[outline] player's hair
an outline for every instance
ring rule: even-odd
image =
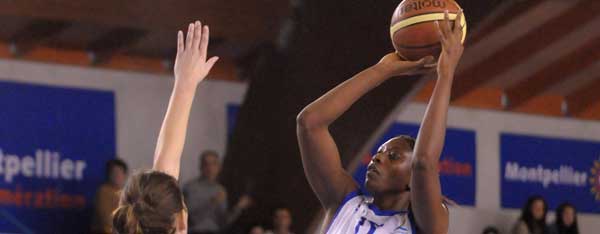
[[[119,206],[113,213],[113,233],[118,234],[170,234],[175,233],[176,229],[175,225],[176,217],[184,208],[183,196],[175,178],[162,172],[152,170],[134,174],[128,181],[120,197]]]

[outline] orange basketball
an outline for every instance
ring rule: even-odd
[[[417,60],[426,56],[431,55],[437,58],[441,51],[441,46],[436,26],[434,22],[443,20],[445,10],[449,10],[449,18],[452,22],[452,26],[457,16],[457,14],[461,8],[454,0],[403,0],[396,9],[392,17],[391,22],[390,32],[393,45],[399,55],[405,59],[410,60]],[[463,16],[460,22],[463,27],[463,43],[466,36],[466,21]]]

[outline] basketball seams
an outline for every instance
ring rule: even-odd
[[[425,23],[434,21],[443,20],[443,16],[444,12],[428,12],[430,13],[426,13],[413,16],[399,21],[394,24],[390,27],[390,31],[392,35],[397,31],[401,29],[409,27],[416,24]],[[430,15],[432,19],[427,19],[422,21],[418,21],[414,23],[408,23],[407,25],[403,26],[397,26],[404,22],[412,20],[413,20],[418,17],[428,16],[426,15]],[[457,16],[457,13],[449,13],[449,19],[455,21]],[[466,24],[466,17],[463,16],[462,20],[461,21],[463,28]],[[439,17],[439,14],[441,14],[441,17]]]
[[[424,49],[435,48],[439,48],[441,47],[441,43],[439,42],[434,43],[425,45],[397,45],[399,48],[404,49]]]
[[[394,21],[392,21],[391,25],[393,25],[397,24],[397,23],[414,17],[431,14],[443,14],[446,12],[444,11],[429,11],[425,13],[416,14],[408,17],[397,19]],[[460,12],[451,12],[450,10],[449,15],[454,15],[454,16],[458,14]],[[392,17],[395,18],[400,18],[398,17]]]
[[[449,13],[457,14],[461,8],[459,4],[454,0],[441,0],[448,4],[445,8],[433,7],[429,7],[417,10],[411,13],[404,13],[403,17],[400,9],[406,6],[406,4],[411,4],[414,2],[420,1],[418,0],[413,1],[407,0],[403,0],[398,6],[394,12],[392,18],[393,21],[391,23],[392,25],[398,22],[411,17],[430,13],[442,13],[446,10],[449,10]],[[414,13],[419,11],[424,12],[428,13]],[[441,8],[441,12],[440,11]]]
[[[467,27],[466,17],[464,15],[459,19],[457,19],[462,9],[455,0],[403,0],[398,6],[392,16],[390,28],[390,36],[394,47],[399,55],[405,59],[415,60],[427,55],[438,55],[442,50],[438,34],[433,21],[443,21],[445,18],[445,13],[448,12],[449,20],[453,23],[459,21],[462,28],[462,43],[466,39]],[[429,1],[437,3],[430,7]],[[445,3],[440,6],[439,2]],[[407,5],[412,3],[412,7]]]
[[[394,40],[395,34],[401,31],[424,23],[428,23],[439,20],[438,18],[443,18],[443,16],[440,17],[439,14],[443,14],[446,12],[430,12],[428,13],[421,14],[406,18],[406,19],[402,20],[390,27],[390,32],[392,40]],[[431,19],[421,21],[413,22],[415,23],[410,22],[404,26],[398,26],[398,24],[404,21],[413,19],[415,17],[422,17],[426,15],[431,15]],[[429,44],[427,45],[412,45],[408,46],[404,45],[398,45],[399,47],[407,49],[414,48],[427,48],[432,46],[434,44]],[[464,42],[466,35],[467,26],[466,17],[463,16],[461,22],[461,27],[463,27],[463,36],[462,41]],[[448,18],[451,20],[456,21],[458,14],[451,13]]]

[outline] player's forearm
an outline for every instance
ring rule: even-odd
[[[360,98],[368,92],[382,83],[389,78],[388,72],[376,64],[359,73],[350,79],[344,82],[328,92],[304,108],[298,117],[298,125],[303,128],[324,127],[328,126],[345,112]]]
[[[183,150],[192,103],[196,92],[196,85],[176,82],[172,92],[168,107],[159,135],[155,152],[154,161],[154,169],[163,171],[177,178],[179,173],[179,166],[181,155]]]
[[[415,155],[418,162],[435,163],[439,160],[444,144],[447,120],[447,116],[453,80],[453,76],[449,72],[444,75],[440,75],[434,89],[423,119],[415,147]]]

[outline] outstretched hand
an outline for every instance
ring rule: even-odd
[[[451,26],[447,9],[445,12],[445,16],[443,21],[436,21],[435,23],[437,27],[440,38],[442,49],[438,62],[438,74],[442,77],[453,77],[459,61],[463,53],[464,48],[462,44],[462,34],[463,28],[460,21],[463,17],[463,9],[457,14],[455,22],[453,26]]]
[[[185,41],[183,31],[178,31],[177,46],[177,54],[174,67],[174,71],[176,82],[182,82],[191,85],[196,85],[204,79],[219,58],[217,57],[212,57],[207,60],[207,51],[209,40],[209,27],[205,25],[204,27],[199,21],[194,22],[189,25]]]
[[[164,172],[178,179],[179,175],[182,153],[185,142],[190,113],[197,85],[205,78],[218,59],[217,57],[213,57],[207,60],[207,50],[209,38],[209,29],[207,25],[203,27],[199,21],[189,25],[187,36],[184,42],[183,32],[179,31],[177,41],[177,54],[174,67],[175,83],[169,103],[157,141],[154,158],[153,169]]]

